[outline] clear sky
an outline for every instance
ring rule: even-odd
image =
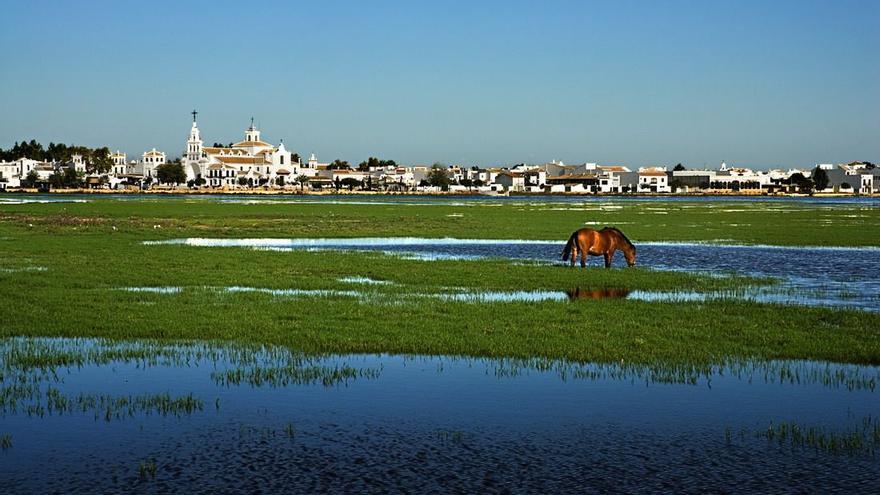
[[[880,1],[532,1],[300,1],[26,1],[3,1],[0,28],[0,147],[25,138],[122,149],[132,158],[153,146],[177,157],[183,151],[194,107],[206,143],[240,141],[252,115],[268,140],[305,155],[314,151],[323,162],[341,158],[356,163],[371,155],[407,163],[457,163],[485,165],[548,161],[621,163],[633,166],[682,162],[691,167],[716,166],[721,160],[744,166],[807,166],[817,162],[880,161]]]

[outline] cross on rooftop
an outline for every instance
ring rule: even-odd
[[[193,121],[194,123],[196,121],[196,117],[198,112],[195,109],[191,112],[193,116]]]

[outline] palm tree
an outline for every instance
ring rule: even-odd
[[[304,187],[305,183],[309,182],[309,177],[305,175],[301,174],[294,178],[296,182],[300,184],[301,190],[302,191]]]

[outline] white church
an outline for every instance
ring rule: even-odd
[[[283,141],[277,146],[262,141],[258,130],[251,119],[251,126],[245,130],[245,139],[228,147],[204,147],[196,120],[197,111],[193,111],[193,122],[182,163],[188,180],[204,179],[206,185],[213,187],[234,186],[239,184],[239,179],[246,179],[248,187],[266,184],[277,185],[292,184],[298,175],[303,174],[313,176],[315,171],[302,168],[300,163],[291,161],[291,152],[284,147]]]

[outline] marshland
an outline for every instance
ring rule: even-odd
[[[191,197],[55,195],[0,196],[0,478],[17,491],[50,491],[64,487],[87,491],[130,490],[155,491],[200,487],[378,490],[431,488],[474,491],[563,490],[585,476],[616,490],[648,480],[655,490],[685,484],[695,491],[723,491],[742,485],[757,491],[785,491],[799,484],[864,491],[880,473],[877,460],[880,360],[880,202],[872,199],[715,199],[391,197]],[[588,269],[570,268],[558,259],[566,238],[577,228],[616,225],[637,245],[637,265],[629,269],[619,253],[610,271],[595,257]],[[28,473],[36,466],[50,466],[39,480]]]

